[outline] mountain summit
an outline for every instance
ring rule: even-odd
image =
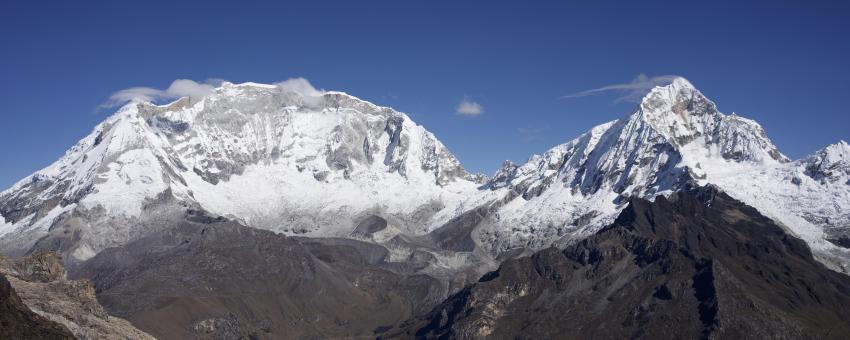
[[[701,147],[715,147],[723,158],[740,161],[745,160],[761,162],[787,162],[788,158],[781,154],[768,138],[759,124],[754,121],[734,115],[724,115],[718,111],[716,105],[709,100],[686,79],[678,77],[668,86],[654,88],[644,97],[636,114],[642,118],[655,130],[676,146],[684,146],[696,141]]]

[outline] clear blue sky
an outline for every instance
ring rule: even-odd
[[[376,103],[397,108],[436,134],[460,159],[468,169],[491,174],[504,158],[517,161],[571,139],[594,125],[626,115],[636,104],[616,101],[618,92],[563,100],[561,96],[606,85],[629,82],[639,74],[651,76],[675,74],[687,77],[726,113],[734,112],[758,120],[782,151],[795,159],[840,139],[850,139],[850,2],[799,4],[677,1],[668,3],[584,1],[571,4],[481,1],[298,1],[286,4],[268,4],[256,1],[199,2],[111,1],[3,1],[0,5],[0,151],[0,187],[5,187],[52,162],[110,113],[96,110],[114,91],[135,86],[166,87],[175,79],[223,78],[235,82],[273,82],[301,75],[319,88],[345,91]],[[457,115],[454,109],[464,97],[483,105],[484,113],[475,117]]]

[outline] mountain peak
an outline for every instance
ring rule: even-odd
[[[682,95],[691,96],[695,93],[699,93],[699,90],[689,81],[683,77],[675,77],[667,84],[653,87],[644,97],[641,102],[642,104],[649,100],[668,99],[674,99]]]
[[[814,153],[817,155],[821,155],[821,158],[827,158],[838,161],[836,160],[846,159],[850,162],[850,144],[843,140],[839,140],[838,142],[828,145]]]
[[[748,160],[752,161],[785,162],[790,161],[781,154],[769,139],[763,129],[757,122],[734,114],[726,115],[720,112],[714,102],[708,99],[685,78],[677,77],[669,85],[655,87],[644,97],[638,109],[632,116],[632,120],[645,122],[674,146],[681,147],[699,139],[706,147],[713,144],[718,145],[723,158],[739,161]]]
[[[681,77],[676,77],[670,84],[653,88],[642,100],[637,111],[633,114],[633,118],[647,122],[650,126],[676,145],[684,145],[700,136],[711,133],[724,116],[717,109],[715,104],[707,98],[687,80]]]
[[[823,182],[834,182],[841,181],[849,183],[848,178],[850,175],[850,146],[845,140],[840,140],[839,142],[831,144],[815,152],[804,160],[805,168],[805,173],[814,179]]]
[[[648,111],[655,111],[660,108],[664,108],[666,103],[672,106],[687,100],[691,100],[695,98],[705,99],[701,92],[691,83],[686,79],[682,77],[676,77],[667,85],[654,87],[641,101],[641,107]]]
[[[693,89],[695,89],[695,88],[692,83],[685,78],[680,76],[678,76],[674,78],[669,86],[681,87],[685,87]]]

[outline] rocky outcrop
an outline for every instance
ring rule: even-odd
[[[61,259],[56,253],[48,251],[41,251],[14,261],[10,261],[10,267],[15,271],[18,278],[25,281],[34,282],[41,282],[45,283],[50,282],[64,280],[67,274]]]
[[[0,274],[0,339],[19,339],[23,340],[34,339],[32,340],[74,339],[74,337],[68,329],[62,325],[52,321],[30,310],[21,300],[14,289],[4,275]]]
[[[62,265],[62,260],[53,252],[38,252],[17,260],[0,257],[0,276],[4,276],[17,293],[16,298],[40,317],[61,326],[49,328],[64,330],[69,338],[88,339],[153,339],[151,336],[137,329],[125,320],[110,316],[97,301],[93,285],[88,280],[66,280],[66,270]],[[13,330],[9,338],[19,338],[27,333],[15,334],[20,330]],[[52,334],[45,333],[45,338],[51,338]]]
[[[846,339],[850,334],[850,279],[825,267],[815,260],[804,242],[788,234],[768,218],[712,187],[703,187],[649,201],[633,198],[614,223],[592,236],[563,250],[548,248],[529,257],[508,260],[498,269],[451,297],[424,317],[414,318],[402,328],[384,333],[387,338],[526,339],[657,339],[676,338],[697,339]]]

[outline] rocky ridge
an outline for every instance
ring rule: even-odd
[[[633,197],[614,223],[591,236],[564,249],[548,248],[531,256],[507,260],[499,268],[452,296],[428,314],[411,320],[400,328],[383,334],[388,338],[515,339],[559,338],[568,339],[600,339],[621,338],[644,339],[670,338],[803,339],[843,339],[850,333],[850,325],[844,316],[850,313],[850,279],[825,267],[816,261],[803,241],[788,234],[776,223],[713,187],[702,187],[659,197],[653,202]]]
[[[49,320],[29,309],[23,302],[4,275],[0,274],[0,338],[7,339],[20,339],[24,340],[33,339],[74,339],[73,335],[67,328],[60,324]]]
[[[0,275],[16,293],[16,298],[21,302],[41,319],[45,319],[58,325],[49,328],[57,331],[46,331],[43,335],[48,338],[107,339],[154,339],[151,336],[137,329],[125,320],[109,315],[98,302],[93,285],[87,280],[68,280],[61,259],[54,252],[40,252],[16,260],[0,257]],[[25,331],[15,331],[10,335],[22,336]],[[17,323],[8,327],[22,326]],[[36,322],[40,324],[45,324],[44,320]]]

